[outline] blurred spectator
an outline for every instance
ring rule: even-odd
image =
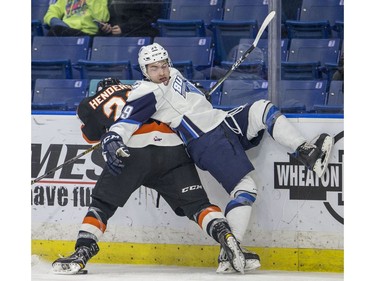
[[[50,29],[47,36],[78,36],[97,35],[99,31],[99,22],[108,22],[109,18],[108,4],[108,0],[57,0],[56,3],[50,5],[49,8],[44,17],[44,23],[50,26]]]
[[[163,0],[112,0],[109,6],[110,19],[109,22],[101,27],[101,32],[104,34],[119,36],[137,37],[138,36],[155,37],[159,35],[158,29],[153,27],[152,25],[156,20],[162,16],[162,10]]]

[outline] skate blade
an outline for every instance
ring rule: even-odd
[[[229,261],[222,261],[224,262],[220,262],[218,267],[216,271],[216,273],[221,274],[225,274],[238,273],[231,265]],[[244,269],[244,273],[249,273],[262,266],[258,260],[246,260],[246,265]]]
[[[316,162],[313,168],[313,171],[317,174],[319,178],[323,176],[328,166],[329,161],[333,145],[334,145],[334,141],[332,137],[331,136],[327,136],[324,141],[322,147],[323,156],[323,161],[320,159]]]
[[[227,241],[229,247],[234,255],[234,257],[232,261],[232,265],[235,270],[242,273],[243,274],[244,273],[244,269],[246,264],[244,255],[240,248],[239,247],[234,237],[229,237]]]
[[[52,267],[52,272],[55,274],[67,275],[82,274],[86,274],[89,272],[87,271],[88,270],[82,269],[80,265],[76,263],[65,264],[61,263],[54,263]]]

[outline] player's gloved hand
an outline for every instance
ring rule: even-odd
[[[123,161],[125,157],[129,157],[130,153],[127,147],[123,142],[121,136],[115,132],[110,131],[105,134],[101,137],[102,154],[111,174],[115,176],[120,175],[124,166]]]

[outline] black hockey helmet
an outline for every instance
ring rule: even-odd
[[[120,80],[116,78],[113,78],[109,77],[107,78],[102,79],[104,80],[99,81],[97,85],[96,92],[101,91],[111,86],[116,85],[122,84]]]

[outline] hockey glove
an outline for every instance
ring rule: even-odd
[[[130,153],[127,147],[123,142],[121,136],[115,132],[109,131],[101,137],[102,154],[110,173],[115,176],[120,175],[124,166],[123,161],[125,157],[129,157]]]

